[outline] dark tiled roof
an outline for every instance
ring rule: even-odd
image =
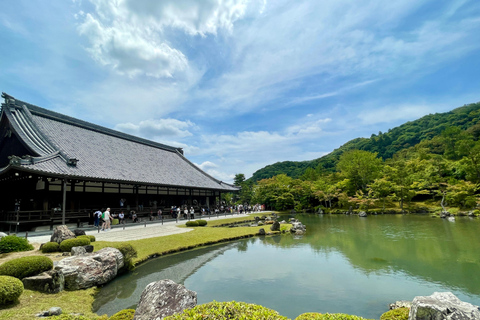
[[[19,165],[25,169],[41,173],[75,178],[168,186],[211,189],[229,191],[238,190],[233,186],[222,182],[208,175],[184,157],[181,149],[172,147],[122,133],[47,110],[15,99],[4,93],[5,102],[2,106],[2,116],[7,116],[13,129],[32,151],[33,159],[21,160]],[[67,165],[70,159],[77,159],[76,165]]]

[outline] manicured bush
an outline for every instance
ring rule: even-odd
[[[411,310],[408,308],[398,308],[389,311],[381,315],[380,320],[408,320],[409,316],[409,312]]]
[[[367,319],[357,316],[338,313],[334,314],[325,313],[327,314],[315,313],[305,313],[300,315],[294,320],[367,320]]]
[[[75,237],[78,239],[87,239],[89,242],[90,245],[91,240],[90,236],[86,235],[82,235],[80,236]]]
[[[16,235],[8,235],[10,236],[5,236],[0,239],[0,253],[16,252],[33,250],[35,248],[30,244],[29,244],[27,239],[15,236]]]
[[[56,242],[48,242],[44,244],[43,244],[40,249],[42,252],[43,253],[59,252],[60,250],[59,244]]]
[[[45,256],[29,256],[15,259],[5,262],[0,266],[0,275],[11,276],[20,279],[31,276],[37,275],[45,271],[51,270],[53,267],[53,261],[49,258]]]
[[[135,310],[133,309],[124,309],[126,310],[122,310],[111,316],[108,320],[133,320],[135,312]]]
[[[199,225],[198,221],[194,220],[196,221],[188,221],[186,222],[186,226],[190,227],[194,227],[199,226]]]
[[[8,304],[16,301],[20,296],[23,292],[24,288],[22,281],[14,277],[8,276],[0,276],[0,305]]]
[[[121,243],[121,244],[113,246],[111,246],[119,250],[122,254],[124,258],[124,265],[123,269],[130,271],[134,269],[135,267],[133,260],[133,259],[137,257],[137,252],[131,244],[125,243]]]
[[[91,243],[96,241],[96,240],[95,236],[91,235],[87,235],[90,239],[90,241]]]
[[[85,236],[81,236],[77,238],[63,240],[60,244],[60,250],[63,252],[71,252],[72,247],[80,246],[89,245],[90,241],[88,237],[86,239]]]
[[[199,226],[206,226],[207,225],[207,221],[205,220],[197,220]]]
[[[164,320],[183,320],[206,319],[224,320],[229,319],[256,320],[288,320],[288,318],[280,315],[275,311],[258,305],[232,301],[230,302],[218,302],[214,301],[212,302],[197,306],[191,309],[187,309],[182,312],[171,316],[165,317]]]
[[[118,225],[119,223],[119,219],[113,219],[111,224],[114,225]]]

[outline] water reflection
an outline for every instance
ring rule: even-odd
[[[365,219],[354,216],[326,216],[300,216],[300,220],[307,226],[307,233],[304,237],[281,236],[245,239],[234,243],[220,245],[155,259],[139,267],[133,274],[121,277],[102,289],[95,303],[96,313],[110,315],[124,308],[135,306],[143,290],[148,283],[164,279],[171,279],[198,293],[198,303],[233,300],[257,303],[276,310],[285,316],[292,318],[303,312],[343,312],[377,319],[387,308],[388,303],[402,299],[412,300],[415,295],[429,295],[435,291],[453,291],[460,299],[480,305],[480,279],[475,276],[480,266],[478,254],[480,236],[478,232],[480,225],[478,220],[459,219],[454,223],[422,216],[372,216]]]

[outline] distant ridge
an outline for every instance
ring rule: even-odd
[[[379,157],[386,159],[390,158],[399,151],[415,146],[420,142],[433,139],[442,133],[446,128],[455,126],[465,130],[469,129],[473,130],[480,131],[480,101],[460,107],[448,112],[431,114],[425,116],[419,119],[407,122],[384,133],[372,134],[371,138],[356,138],[347,142],[327,155],[317,159],[308,161],[287,161],[274,163],[256,171],[248,181],[255,182],[264,179],[270,178],[279,174],[285,174],[293,178],[297,178],[301,177],[307,168],[335,172],[335,166],[341,154],[347,151],[355,149],[373,152],[377,152]]]

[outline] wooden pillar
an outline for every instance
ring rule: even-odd
[[[62,225],[65,225],[65,216],[66,198],[67,181],[64,177],[62,184],[63,201],[62,208]]]

